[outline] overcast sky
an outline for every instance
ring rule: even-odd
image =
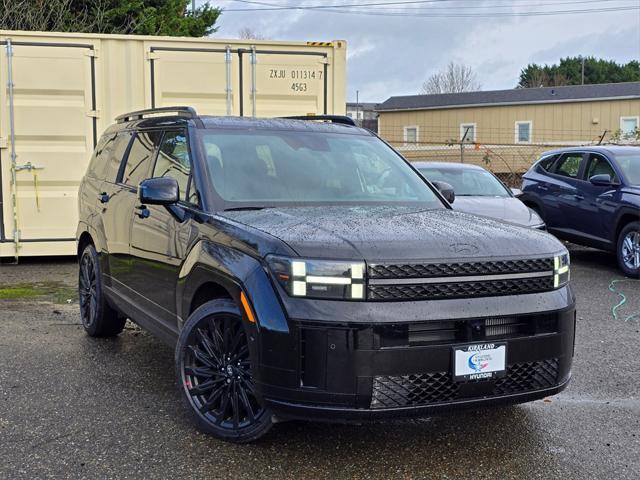
[[[341,1],[315,0],[296,1],[284,0],[209,0],[211,4],[225,9],[218,22],[219,30],[214,36],[220,38],[236,38],[241,28],[250,28],[268,39],[279,40],[324,41],[342,39],[348,42],[348,101],[355,101],[356,90],[360,91],[360,101],[382,102],[391,95],[418,94],[422,83],[429,75],[442,69],[449,61],[462,62],[473,67],[484,90],[512,88],[517,84],[520,70],[529,63],[555,63],[562,56],[592,55],[622,62],[640,58],[640,10],[602,11],[593,13],[535,16],[495,16],[500,13],[598,9],[640,6],[640,0],[434,0],[410,2],[406,0],[345,0]],[[315,10],[261,10],[273,6],[331,6],[340,6],[340,13]],[[344,5],[380,4],[394,1],[394,5],[382,5],[359,8],[360,12],[377,13],[373,15],[344,13],[355,9]],[[448,14],[475,15],[470,17],[421,17],[417,15]],[[246,12],[230,11],[247,8]],[[487,16],[475,16],[480,12]]]

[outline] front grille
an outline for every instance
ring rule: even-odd
[[[549,276],[499,280],[493,280],[466,282],[436,283],[422,284],[396,285],[389,284],[383,285],[368,285],[368,300],[414,300],[480,297],[534,293],[552,290],[554,285],[553,276]]]
[[[513,364],[508,367],[506,376],[494,381],[481,380],[469,382],[465,384],[454,382],[450,372],[440,372],[394,376],[374,376],[371,405],[371,409],[378,409],[429,405],[450,402],[477,397],[492,397],[504,395],[530,392],[555,386],[558,382],[559,365],[558,358],[545,360]],[[473,394],[473,384],[485,385],[493,383],[488,393]]]
[[[512,274],[522,273],[541,272],[553,270],[554,264],[553,258],[542,258],[538,259],[511,260],[499,261],[418,264],[408,264],[370,265],[368,269],[369,278],[376,279],[424,278],[473,275]]]

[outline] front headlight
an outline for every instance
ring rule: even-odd
[[[554,288],[559,288],[565,285],[569,282],[570,276],[570,257],[568,252],[554,257]]]
[[[356,262],[306,259],[282,257],[270,255],[267,259],[268,264],[276,280],[291,296],[298,297],[334,299],[364,300],[364,284],[365,266],[364,262]]]

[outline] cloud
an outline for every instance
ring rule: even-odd
[[[383,101],[391,95],[417,94],[423,81],[451,61],[459,61],[473,66],[484,89],[513,88],[517,83],[520,70],[529,63],[554,63],[561,57],[571,55],[592,55],[622,62],[640,58],[640,17],[638,12],[623,12],[558,16],[524,17],[422,18],[415,16],[375,16],[343,14],[304,10],[223,12],[217,37],[235,37],[241,28],[250,27],[271,40],[346,40],[348,45],[348,99],[354,100],[357,89],[361,101]],[[264,3],[284,5],[324,5],[330,2],[279,0],[264,0]],[[214,3],[228,9],[260,7],[249,3],[228,0]],[[460,12],[476,12],[484,9],[464,7],[482,3],[459,0]],[[404,6],[404,12],[416,12],[428,7]],[[501,4],[496,0],[486,0],[485,5]],[[525,8],[505,4],[505,9]],[[549,9],[560,8],[541,1]],[[349,0],[350,4],[363,2],[359,0]],[[339,6],[342,2],[334,1],[330,3]],[[397,5],[391,12],[401,11]]]

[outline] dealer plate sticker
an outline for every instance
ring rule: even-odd
[[[454,349],[454,377],[456,381],[488,379],[504,376],[506,365],[506,344],[487,343],[483,344],[470,345]]]

